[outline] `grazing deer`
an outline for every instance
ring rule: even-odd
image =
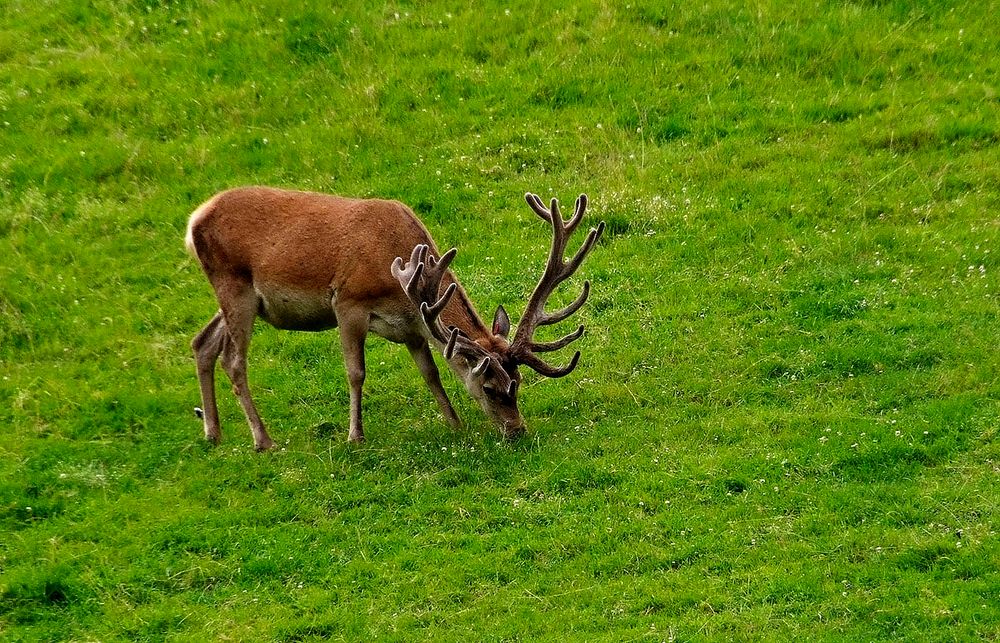
[[[250,425],[257,451],[274,447],[254,404],[247,384],[247,352],[257,315],[278,329],[315,331],[339,327],[350,393],[350,442],[364,441],[361,402],[365,370],[364,343],[369,331],[407,347],[449,425],[462,426],[443,388],[429,345],[433,345],[505,437],[513,440],[525,431],[525,422],[516,404],[522,364],[548,377],[564,377],[578,365],[579,350],[566,367],[554,368],[536,354],[560,349],[582,335],[584,326],[554,342],[534,342],[535,328],[561,321],[579,309],[589,296],[589,281],[578,298],[559,312],[546,313],[543,307],[556,286],[573,274],[601,236],[604,222],[592,229],[572,259],[564,261],[565,243],[583,218],[588,198],[579,196],[574,215],[565,222],[554,198],[548,210],[537,195],[525,195],[531,209],[552,226],[553,240],[544,272],[529,300],[519,327],[509,342],[510,321],[502,306],[497,309],[491,329],[486,326],[448,267],[457,252],[454,248],[440,256],[426,229],[407,206],[395,201],[350,198],[261,187],[244,187],[218,193],[194,211],[187,227],[186,247],[199,261],[215,292],[220,310],[192,341],[201,392],[205,438],[217,444],[221,437],[214,382],[215,365],[219,357]]]

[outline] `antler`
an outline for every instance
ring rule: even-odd
[[[410,300],[420,312],[421,317],[432,337],[445,346],[444,353],[446,359],[451,359],[457,349],[474,350],[479,347],[461,333],[458,328],[452,326],[447,329],[439,317],[457,289],[457,283],[452,281],[442,295],[438,297],[441,283],[449,265],[457,253],[457,249],[453,248],[437,259],[429,251],[429,245],[419,243],[412,251],[410,260],[404,265],[401,257],[396,258],[391,267],[391,273],[399,282]]]
[[[548,377],[561,377],[567,375],[575,368],[580,357],[580,351],[576,352],[568,365],[561,368],[553,367],[537,357],[536,353],[561,349],[582,335],[585,328],[581,324],[577,330],[555,341],[549,342],[533,342],[533,335],[537,327],[556,323],[565,319],[578,310],[588,298],[590,287],[589,281],[584,281],[583,292],[570,304],[558,312],[546,313],[543,308],[555,288],[574,273],[599,239],[605,228],[604,222],[591,229],[582,246],[568,262],[563,259],[567,241],[581,221],[587,206],[587,197],[584,193],[577,198],[574,214],[568,221],[563,220],[556,198],[552,199],[548,210],[536,194],[528,193],[524,196],[528,204],[538,216],[552,225],[553,240],[544,271],[530,298],[511,344],[511,353],[517,361]]]

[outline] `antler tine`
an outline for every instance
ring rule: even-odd
[[[452,327],[450,336],[444,351],[445,360],[450,360],[454,354],[459,333],[459,329],[456,327]]]
[[[552,220],[551,214],[545,207],[539,196],[529,192],[525,194],[525,200],[532,209],[539,217],[548,222]]]
[[[472,368],[472,374],[476,377],[482,377],[486,372],[493,358],[488,355],[484,355],[474,368]]]
[[[540,343],[532,342],[530,346],[533,352],[549,352],[561,349],[582,336],[584,332],[584,326],[580,325],[575,331],[557,340],[550,342],[542,342]]]
[[[519,358],[520,362],[528,366],[540,374],[547,377],[556,378],[564,377],[574,370],[578,362],[581,355],[580,351],[576,351],[573,357],[568,365],[561,368],[554,367],[540,359],[532,353],[527,354]]]
[[[411,275],[406,285],[406,291],[411,297],[419,299],[420,295],[420,284],[425,265],[422,261],[414,265]]]
[[[565,225],[567,236],[571,235],[582,219],[587,207],[588,201],[588,196],[582,192],[576,201],[574,213],[570,220]]]
[[[438,319],[441,313],[447,305],[457,288],[457,284],[453,282],[448,287],[445,292],[435,304],[430,305],[425,301],[421,302],[420,307],[421,314],[425,322],[432,331],[437,330],[439,331],[436,335],[441,335],[437,338],[444,343],[446,335],[438,329]]]
[[[411,254],[410,263],[414,266],[420,263],[423,263],[429,248],[427,244],[417,244],[414,248]]]
[[[419,286],[424,268],[423,258],[427,250],[427,245],[419,244],[413,250],[409,261],[405,265],[401,257],[396,257],[390,268],[391,273],[399,282],[411,300],[420,300]]]
[[[450,264],[457,254],[457,248],[453,247],[438,259],[435,260],[432,255],[429,259],[430,267],[435,269],[442,277]]]
[[[591,228],[586,239],[581,247],[570,261],[566,264],[568,275],[572,274],[576,271],[583,260],[600,238],[605,228],[605,222],[601,221],[597,228]]]
[[[551,202],[550,211],[551,215],[550,220],[553,230],[553,236],[552,251],[550,257],[550,261],[562,263],[563,256],[568,235],[568,231],[559,209],[558,199],[552,197]]]
[[[584,282],[583,289],[580,295],[570,304],[561,310],[553,313],[545,313],[541,315],[537,322],[538,326],[557,323],[565,319],[577,311],[587,300],[589,296],[590,284],[589,280]]]

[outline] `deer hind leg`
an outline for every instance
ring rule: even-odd
[[[227,336],[224,319],[220,310],[192,341],[191,346],[195,355],[202,402],[202,410],[201,414],[204,424],[204,433],[207,440],[215,444],[219,443],[221,439],[221,432],[216,401],[215,382],[215,366]]]
[[[438,404],[442,413],[449,425],[455,428],[461,428],[462,424],[455,411],[442,385],[439,373],[427,341],[421,337],[415,341],[407,343],[407,347],[420,372]]]
[[[363,428],[361,408],[363,386],[365,379],[365,341],[369,326],[368,312],[361,310],[354,310],[344,306],[337,306],[336,311],[341,337],[342,349],[350,392],[350,418],[349,441],[357,443],[363,442],[365,438]]]
[[[237,284],[232,283],[216,289],[221,306],[226,331],[221,351],[222,365],[230,379],[234,393],[238,398],[251,429],[256,450],[263,451],[273,448],[275,444],[268,434],[252,400],[247,377],[247,355],[258,306],[258,298],[250,283],[242,282]]]

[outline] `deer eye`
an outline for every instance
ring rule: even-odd
[[[498,388],[492,385],[483,386],[483,389],[487,396],[495,400],[507,403],[511,398],[502,387]]]

